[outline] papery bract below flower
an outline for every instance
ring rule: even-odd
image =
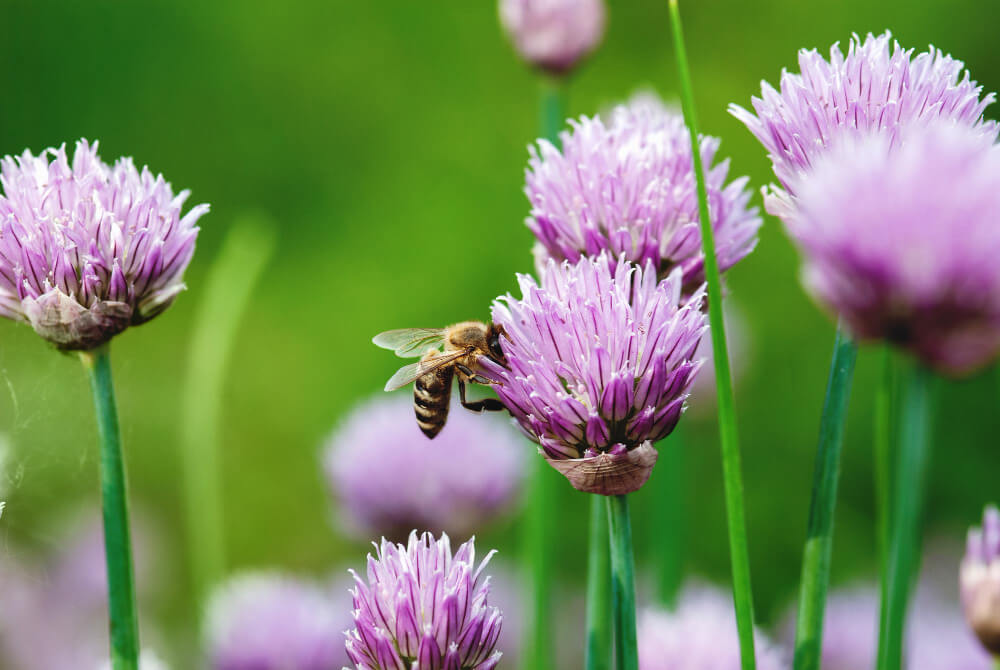
[[[789,231],[804,253],[804,283],[814,296],[846,320],[856,338],[887,340],[913,353],[941,372],[958,375],[972,372],[989,363],[1000,350],[1000,230],[1000,153],[982,134],[962,126],[939,124],[911,127],[892,148],[885,136],[845,142],[817,162],[809,175],[796,183],[797,201],[783,215]]]
[[[985,648],[994,654],[1000,653],[1000,511],[992,505],[985,510],[981,528],[974,528],[969,531],[966,554],[961,565],[960,576],[961,598],[966,620]]]
[[[329,670],[347,661],[342,642],[343,631],[350,621],[349,615],[337,609],[333,594],[318,586],[301,579],[278,573],[247,573],[233,578],[219,587],[209,603],[206,625],[206,635],[211,666],[215,670]]]
[[[413,416],[413,396],[398,394],[394,397],[373,399],[355,409],[333,435],[324,454],[324,463],[333,494],[337,497],[352,531],[365,537],[382,536],[401,541],[414,529],[448,533],[454,537],[466,537],[506,509],[517,495],[524,476],[527,453],[511,426],[490,418],[478,416],[459,407],[452,410],[443,431],[432,441],[422,434]]]
[[[498,396],[531,439],[539,443],[549,463],[565,475],[574,487],[589,492],[610,495],[634,491],[646,482],[657,457],[651,443],[671,433],[681,415],[688,388],[700,364],[692,358],[705,327],[700,288],[689,300],[682,300],[680,270],[659,283],[651,262],[641,269],[621,258],[616,264],[603,255],[573,263],[551,261],[545,266],[541,286],[530,276],[520,275],[521,300],[508,295],[493,302],[492,319],[505,327],[507,336],[500,342],[509,363],[507,369],[484,360],[480,365],[499,382],[495,387]]]
[[[79,141],[70,165],[64,146],[34,156],[29,152],[0,160],[0,180],[4,192],[0,200],[0,316],[30,323],[37,333],[63,350],[94,349],[130,326],[146,322],[164,310],[184,288],[183,273],[193,253],[198,229],[195,222],[209,209],[207,205],[194,206],[183,217],[180,212],[190,192],[174,194],[169,183],[146,168],[139,172],[130,158],[123,158],[110,167],[97,156],[97,145]]]
[[[606,23],[606,10],[604,0],[499,0],[499,14],[501,23],[520,54],[525,60],[539,68],[555,74],[562,74],[573,68],[580,60],[594,50],[603,37]]]
[[[652,608],[640,612],[638,623],[638,655],[640,670],[738,670],[742,665],[732,597],[711,589],[685,589],[675,613]],[[781,649],[771,643],[763,634],[755,632],[756,667],[760,670],[784,670],[790,667]]]
[[[763,81],[761,97],[751,100],[757,116],[737,105],[730,105],[730,112],[745,124],[768,150],[776,176],[794,194],[793,182],[837,141],[861,135],[881,134],[892,140],[903,127],[914,122],[941,119],[970,127],[993,140],[999,128],[994,121],[983,121],[983,112],[994,100],[994,94],[982,95],[982,88],[971,80],[962,63],[932,47],[914,57],[912,49],[904,49],[886,32],[878,36],[868,35],[864,42],[856,35],[851,39],[846,57],[836,43],[831,49],[829,62],[815,50],[800,50],[799,55],[800,74],[782,72],[779,92]]]
[[[527,224],[537,238],[536,258],[574,261],[606,251],[612,260],[621,255],[639,265],[651,262],[662,278],[676,266],[683,270],[685,292],[692,291],[705,280],[696,188],[692,164],[690,138],[682,116],[646,95],[628,104],[614,108],[607,123],[598,117],[571,120],[572,130],[561,134],[562,150],[544,139],[531,149],[525,192],[532,206]],[[761,221],[755,208],[748,208],[750,194],[745,176],[726,183],[729,166],[727,159],[712,167],[720,140],[702,135],[699,147],[705,170],[719,270],[726,271],[754,249]]]
[[[453,555],[448,536],[444,534],[436,540],[428,533],[419,536],[413,532],[406,546],[383,539],[375,557],[369,555],[366,578],[355,574],[354,613],[355,628],[347,632],[347,652],[359,670],[490,670],[496,667],[502,654],[495,650],[501,627],[502,613],[488,604],[489,580],[483,573],[492,552],[476,567],[474,540],[463,543]]]

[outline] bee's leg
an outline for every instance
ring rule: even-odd
[[[492,385],[494,382],[488,378],[471,370],[471,369],[466,366],[461,364],[457,364],[456,367],[469,381],[484,385]]]
[[[460,374],[457,378],[461,405],[467,409],[479,413],[486,411],[502,411],[506,408],[500,401],[494,398],[486,398],[478,401],[470,402],[466,400],[466,388],[465,381]],[[465,366],[459,366],[460,368]]]

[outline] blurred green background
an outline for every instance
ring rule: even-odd
[[[132,498],[162,529],[164,558],[174,582],[163,617],[181,629],[189,612],[178,454],[179,392],[200,285],[227,229],[247,209],[267,212],[279,223],[278,249],[240,327],[226,389],[223,455],[228,551],[233,567],[278,565],[317,574],[360,561],[366,548],[336,536],[317,457],[321,442],[353,403],[379,390],[399,361],[368,343],[371,335],[385,329],[487,317],[491,298],[514,288],[514,272],[531,270],[523,179],[528,144],[537,134],[537,81],[500,34],[494,1],[161,2],[5,0],[0,25],[0,154],[39,149],[84,137],[100,140],[105,161],[126,154],[166,175],[176,188],[192,188],[192,202],[211,202],[188,278],[189,289],[165,315],[116,339],[113,349]],[[728,283],[748,322],[751,357],[737,391],[754,584],[762,621],[777,618],[796,587],[822,398],[833,335],[832,325],[799,288],[796,255],[775,220],[767,218],[757,251],[731,272]],[[963,60],[986,90],[1000,89],[1000,54],[995,47],[993,3],[971,0],[951,2],[776,1],[710,0],[683,6],[702,129],[723,138],[722,155],[732,156],[732,175],[749,174],[755,190],[772,179],[764,150],[725,110],[729,101],[747,105],[763,77],[775,83],[783,66],[796,70],[796,49],[846,42],[852,32],[891,30],[904,45],[924,49],[929,42]],[[13,446],[3,478],[7,510],[0,525],[0,547],[50,543],[54,520],[97,501],[95,429],[84,374],[75,360],[52,352],[28,327],[0,323],[0,427]],[[997,493],[1000,390],[992,370],[972,380],[942,384],[927,515],[929,533],[958,537]],[[570,83],[570,114],[590,114],[646,85],[672,99],[677,87],[665,1],[614,0],[605,43]],[[859,360],[847,431],[833,570],[836,582],[872,573],[874,564],[870,438],[878,355],[866,350]],[[726,583],[728,568],[717,433],[712,417],[684,419],[690,534],[689,570]],[[566,583],[583,578],[585,508],[566,487],[558,558]],[[518,519],[480,538],[515,556]],[[646,491],[639,492],[635,522],[641,536],[656,519]]]

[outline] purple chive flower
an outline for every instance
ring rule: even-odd
[[[398,395],[370,400],[353,411],[333,435],[323,457],[330,486],[344,514],[339,516],[353,534],[364,537],[383,536],[403,541],[413,528],[465,538],[508,508],[517,496],[526,470],[525,448],[508,424],[456,408],[450,414],[446,426],[433,442],[423,435],[413,417],[412,395]]]
[[[217,589],[209,603],[206,635],[212,670],[329,670],[346,662],[341,633],[349,623],[349,616],[337,608],[334,594],[306,581],[276,573],[249,573],[232,578]]]
[[[347,631],[347,652],[358,670],[487,670],[497,667],[502,653],[495,650],[502,623],[501,610],[488,604],[489,578],[482,575],[493,551],[476,567],[474,539],[465,543],[452,555],[449,537],[444,533],[437,541],[429,532],[419,536],[413,531],[406,546],[383,539],[375,557],[369,555],[366,580],[355,573],[354,606],[354,629]]]
[[[714,590],[704,589],[688,590],[683,593],[677,611],[671,612],[655,609],[641,611],[638,621],[638,645],[639,667],[643,670],[737,670],[741,667],[739,642],[731,597]],[[757,631],[755,638],[757,668],[761,670],[786,670],[790,665],[781,649],[773,644],[761,633]]]
[[[966,620],[985,648],[994,654],[1000,654],[1000,511],[991,504],[985,511],[981,528],[973,528],[969,530],[966,554],[961,564],[960,577],[961,599]]]
[[[650,262],[662,278],[676,267],[682,268],[685,291],[690,292],[704,281],[697,197],[691,156],[690,137],[682,116],[648,95],[614,109],[607,123],[597,116],[571,122],[572,130],[561,134],[562,150],[544,139],[531,148],[525,191],[532,207],[527,224],[537,238],[536,258],[574,261],[606,251],[613,260],[622,254],[638,266]],[[750,197],[745,176],[726,183],[729,166],[727,159],[712,167],[719,145],[717,138],[702,136],[699,149],[707,172],[707,183],[719,268],[724,272],[754,249],[761,221],[755,208],[748,208]]]
[[[815,50],[800,50],[799,56],[800,75],[783,71],[779,91],[762,81],[762,97],[751,100],[756,115],[737,105],[730,105],[730,112],[745,124],[767,149],[776,175],[784,187],[794,193],[793,182],[837,141],[861,135],[880,134],[892,140],[902,128],[913,122],[940,119],[971,127],[994,140],[999,129],[995,121],[983,121],[983,112],[994,100],[994,94],[982,95],[982,88],[971,80],[962,63],[932,47],[914,57],[912,49],[904,49],[886,32],[878,36],[868,35],[864,42],[856,35],[851,39],[846,57],[836,43],[831,49],[829,62]]]
[[[983,135],[966,127],[937,123],[910,128],[892,148],[885,136],[845,142],[816,162],[810,175],[796,183],[796,204],[783,213],[786,225],[804,254],[804,281],[810,293],[846,320],[855,336],[865,339],[884,339],[910,351],[941,372],[956,375],[972,372],[990,362],[1000,350],[1000,230],[996,223],[1000,211],[1000,152]]]
[[[505,326],[507,338],[500,341],[508,361],[508,369],[481,359],[483,367],[498,380],[496,393],[530,438],[539,443],[548,462],[567,477],[575,489],[608,495],[632,492],[647,481],[657,457],[652,443],[672,432],[684,408],[688,388],[700,364],[692,359],[706,324],[701,309],[704,295],[700,288],[689,300],[682,300],[680,269],[659,283],[652,262],[640,269],[622,258],[613,264],[605,255],[560,264],[550,260],[543,270],[541,286],[530,276],[520,275],[521,300],[508,295],[493,302],[492,321]]]
[[[857,670],[873,665],[877,648],[879,605],[878,593],[876,588],[866,584],[832,591],[828,596],[824,616],[824,624],[820,666],[825,670]],[[782,626],[782,638],[789,650],[794,649],[796,619],[794,607],[787,615]]]
[[[606,19],[606,11],[604,0],[499,0],[500,21],[521,57],[534,66],[556,75],[566,73],[597,47],[604,35]]]
[[[181,210],[190,192],[173,193],[171,185],[145,168],[137,170],[131,158],[123,158],[110,167],[97,156],[97,145],[80,140],[70,164],[64,146],[34,156],[29,152],[0,160],[0,180],[4,195],[0,197],[0,316],[31,324],[37,333],[63,350],[95,349],[131,325],[143,324],[164,310],[184,288],[183,273],[193,253],[198,229],[195,222],[209,209],[206,204],[195,206],[182,216]]]

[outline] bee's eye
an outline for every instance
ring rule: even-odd
[[[491,355],[498,361],[504,361],[504,355],[500,343],[498,334],[494,334],[489,339],[488,344]]]

